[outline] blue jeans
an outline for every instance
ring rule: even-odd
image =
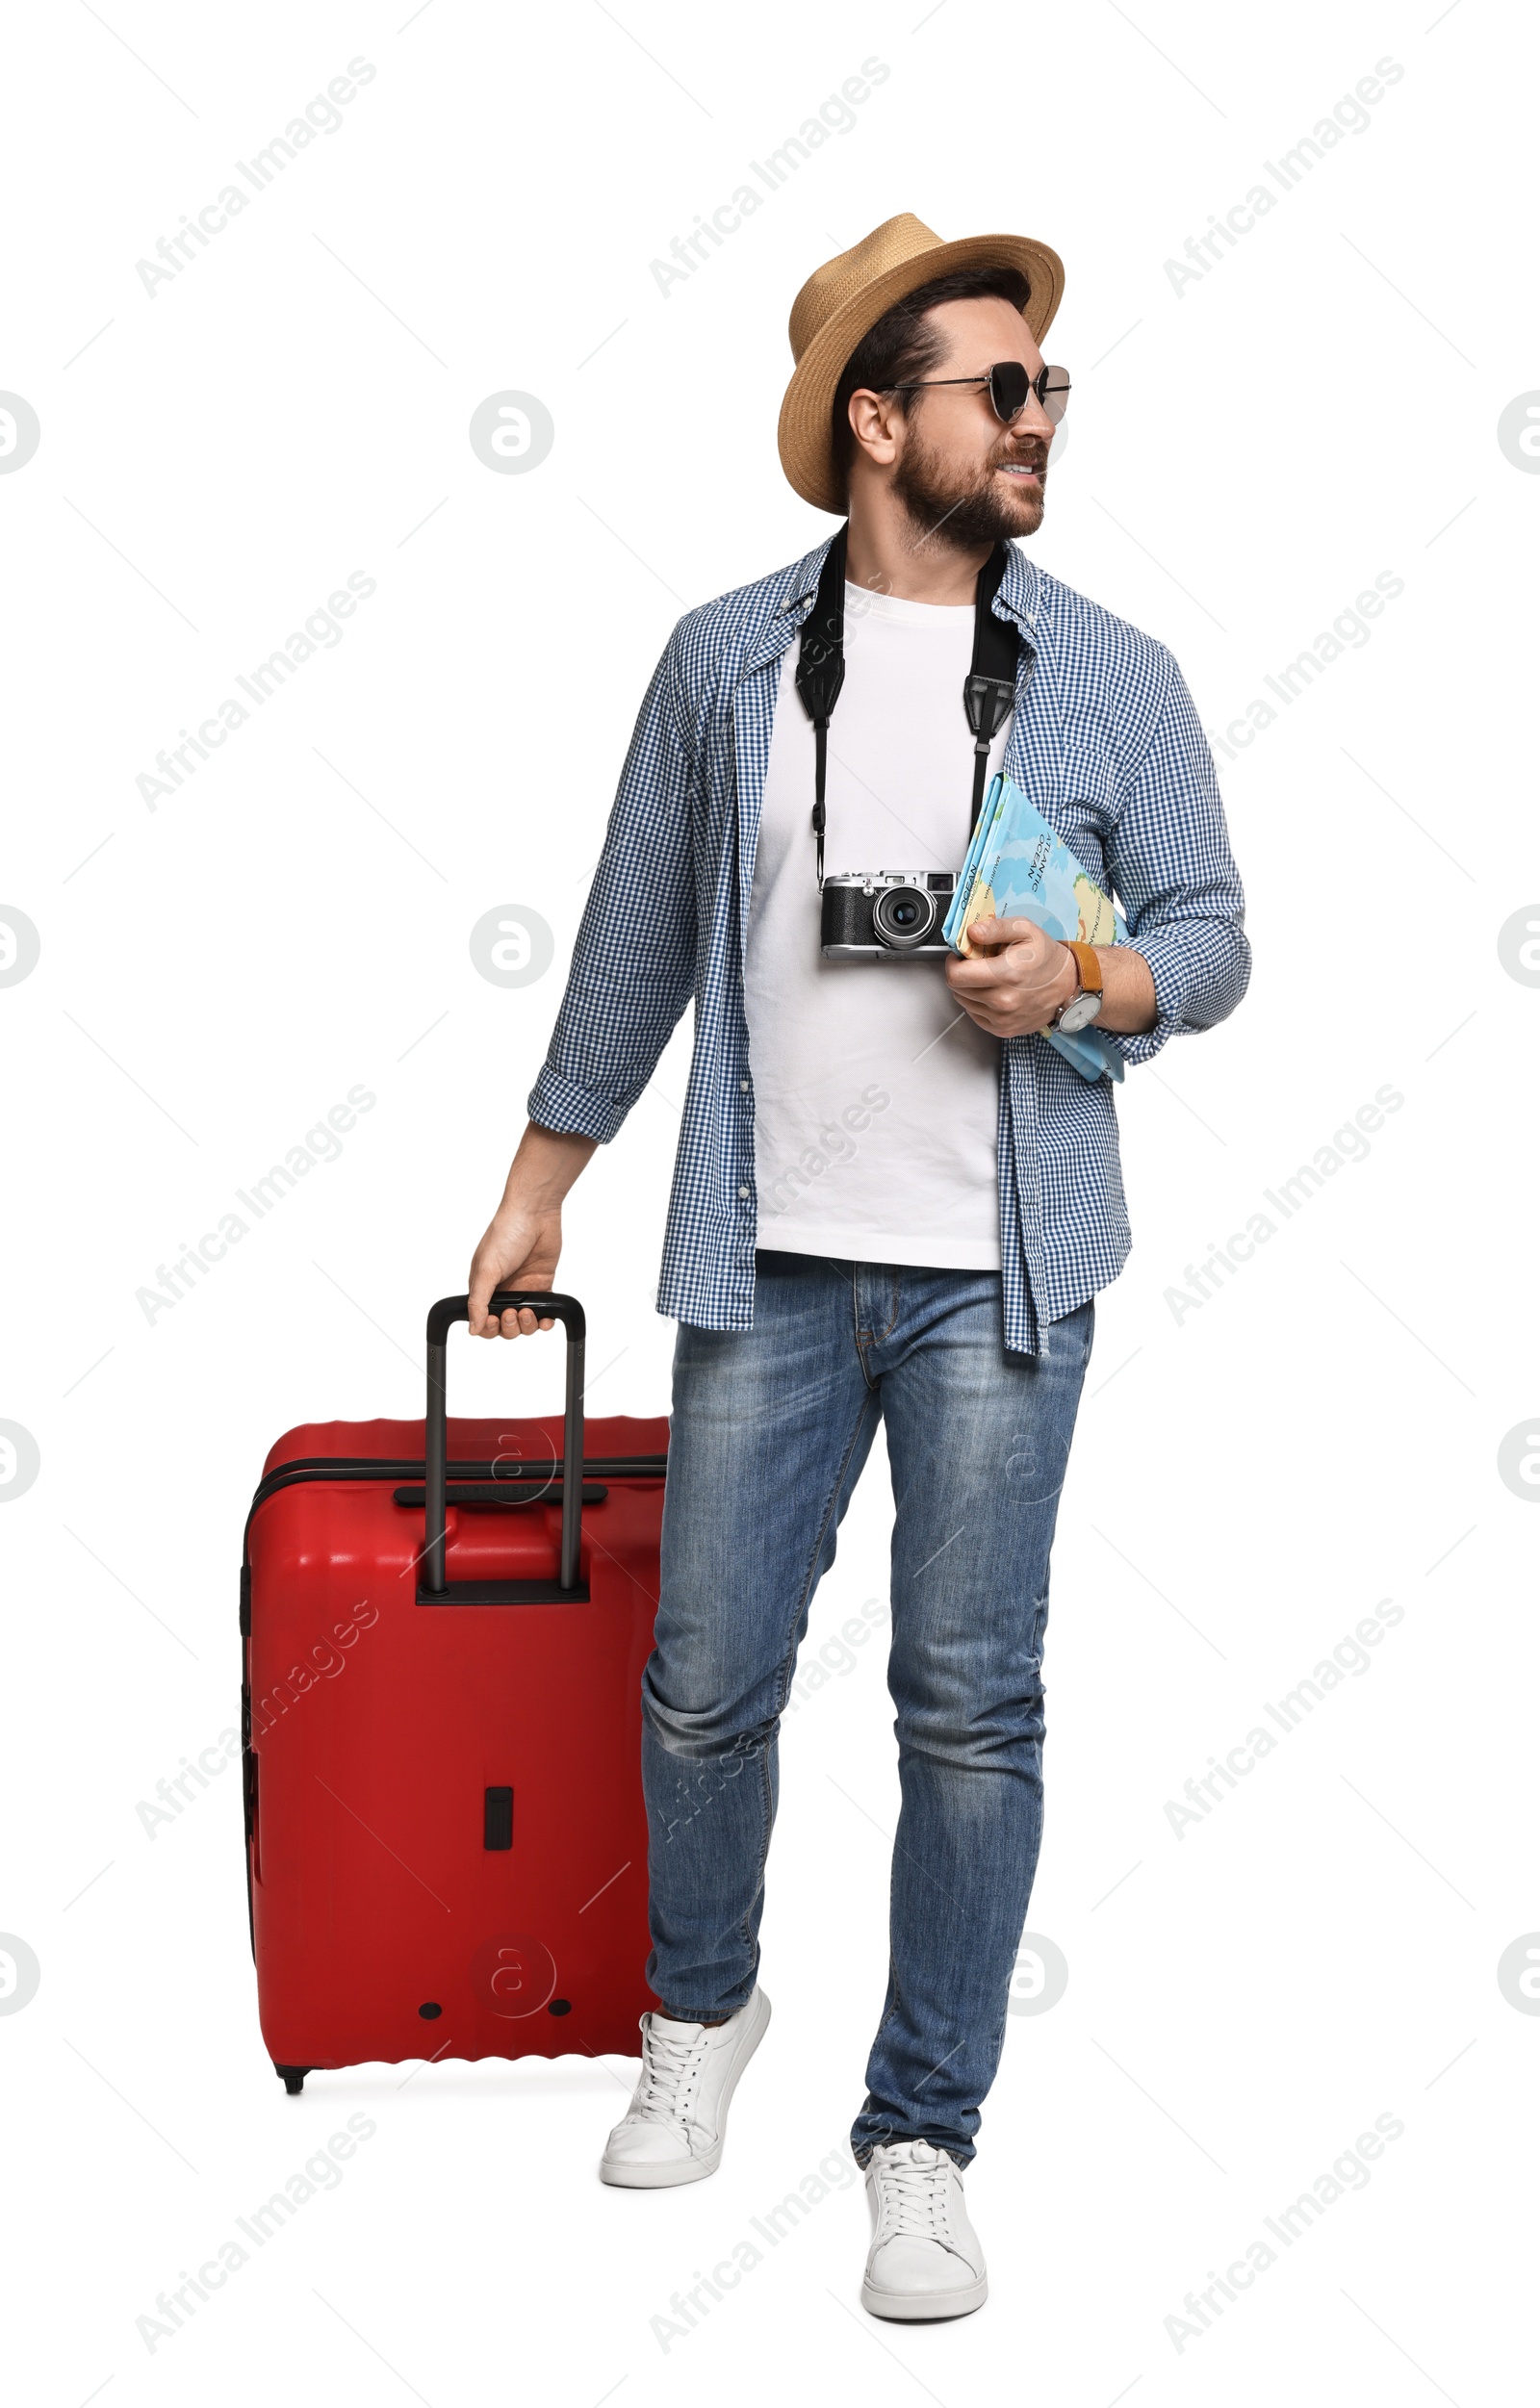
[[[643,1676],[643,1772],[650,1823],[651,1986],[675,2013],[705,2020],[741,2008],[756,1986],[766,1858],[777,1804],[777,1735],[818,1578],[834,1559],[837,1529],[883,1416],[894,1492],[888,1684],[896,1709],[902,1805],[892,1858],[889,1981],[851,2145],[861,2164],[877,2143],[923,2138],[966,2165],[1004,2041],[1010,1983],[1032,1886],[1041,1831],[1042,1653],[1053,1528],[1094,1320],[1091,1302],[1043,1329],[1038,1357],[1004,1350],[1000,1273],[911,1268],[760,1250],[752,1331],[678,1327],[655,1646]]]

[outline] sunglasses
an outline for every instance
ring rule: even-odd
[[[887,388],[897,392],[918,390],[930,385],[983,385],[988,388],[989,400],[998,420],[1010,425],[1023,410],[1030,396],[1035,396],[1050,423],[1056,423],[1064,419],[1070,388],[1069,371],[1061,366],[1045,366],[1035,379],[1019,361],[997,362],[986,374],[961,378],[916,380]]]

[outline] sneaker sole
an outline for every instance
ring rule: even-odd
[[[954,2291],[905,2294],[875,2289],[863,2281],[860,2296],[862,2305],[869,2313],[884,2319],[912,2321],[948,2319],[975,2312],[988,2298],[988,2277],[982,2277],[973,2284]]]
[[[719,2137],[712,2149],[702,2156],[674,2161],[641,2162],[631,2165],[601,2158],[600,2180],[613,2187],[647,2189],[674,2187],[708,2178],[718,2170],[725,2139],[727,2113],[737,2083],[762,2038],[770,2019],[770,2003],[761,1991],[756,1994],[760,2011],[744,2030],[737,2061],[729,2074],[719,2105]]]

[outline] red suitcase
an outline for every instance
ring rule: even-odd
[[[270,1449],[246,1526],[241,1606],[248,1901],[263,2039],[292,2094],[310,2070],[374,2062],[637,2051],[637,2016],[656,2003],[646,1984],[647,1829],[640,1778],[640,1681],[654,1615],[668,1420],[601,1419],[583,1427],[583,1311],[571,1296],[518,1291],[495,1301],[532,1305],[566,1327],[566,1416],[519,1422],[446,1421],[445,1341],[469,1299],[445,1298],[428,1314],[426,1422],[301,1424]]]

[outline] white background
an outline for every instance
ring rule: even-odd
[[[36,1438],[41,1473],[7,1505],[1,1925],[38,1956],[37,1997],[3,2019],[10,2386],[28,2400],[761,2400],[880,2385],[894,2398],[1173,2401],[1511,2399],[1525,2343],[1538,2023],[1499,1989],[1499,1955],[1535,1926],[1532,1522],[1497,1472],[1500,1442],[1537,1408],[1526,1182],[1538,993],[1499,961],[1498,930],[1540,895],[1527,720],[1535,481],[1498,444],[1499,414],[1538,384],[1525,158],[1537,61],[1517,11],[1425,7],[789,8],[278,6],[61,5],[13,20],[2,133],[7,297],[0,382],[38,414],[37,456],[1,481],[8,828],[2,901],[40,931],[38,966],[0,993],[10,1140],[2,1416]],[[1068,1960],[1063,2001],[1012,2022],[968,2194],[992,2267],[990,2304],[960,2326],[879,2328],[856,2305],[867,2223],[852,2181],[680,2337],[651,2321],[844,2139],[881,1998],[895,1763],[878,1638],[789,1718],[763,1950],[775,2014],[714,2181],[659,2196],[603,2190],[594,2163],[631,2069],[565,2062],[355,2069],[284,2097],[256,2028],[234,1769],[150,1838],[136,1806],[238,1720],[237,1571],[244,1508],[272,1438],[301,1419],[419,1412],[424,1306],[459,1286],[519,1134],[633,712],[679,611],[798,556],[831,527],[784,484],[774,450],[791,297],[813,266],[904,208],[943,233],[1030,231],[1062,252],[1068,287],[1048,348],[1076,378],[1037,558],[1170,646],[1217,731],[1385,571],[1405,590],[1221,775],[1257,963],[1238,1016],[1131,1075],[1118,1100],[1137,1251],[1105,1299],[1058,1543],[1049,1646],[1048,1824],[1031,1921]],[[572,1203],[562,1278],[589,1307],[595,1411],[663,1411],[673,1331],[652,1305],[689,1024]],[[378,2125],[343,2180],[150,2353],[135,2324],[353,2113]],[[293,681],[152,812],[135,781],[357,570],[377,589]],[[376,1109],[175,1308],[148,1319],[137,1294],[357,1082]],[[1386,1597],[1404,1618],[1270,1758],[1178,1838],[1164,1809]],[[378,71],[313,145],[151,297],[135,269],[357,57]],[[834,137],[665,298],[649,268],[870,58],[891,70]],[[1383,2113],[1404,2134],[1210,2329],[1177,2346],[1165,2323]],[[1217,1295],[1178,1319],[1166,1294],[1385,1085],[1405,1103]],[[1165,267],[1384,59],[1405,72],[1277,206],[1178,294]],[[807,1662],[885,1582],[889,1503],[878,1451],[815,1608]],[[458,1410],[553,1408],[561,1341],[451,1357]],[[492,474],[466,437],[475,406],[507,388],[540,397],[556,436],[538,471]],[[546,978],[509,990],[476,974],[468,934],[497,905],[539,911],[557,944]]]

